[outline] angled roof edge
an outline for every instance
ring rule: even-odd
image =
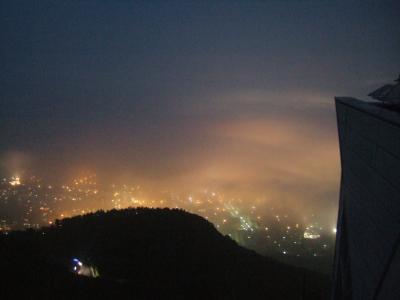
[[[336,105],[344,105],[365,113],[370,115],[374,117],[393,124],[400,127],[400,111],[391,109],[391,108],[376,101],[372,102],[373,101],[366,101],[358,99],[351,97],[335,97]]]

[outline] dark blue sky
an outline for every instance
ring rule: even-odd
[[[59,1],[1,1],[0,12],[0,85],[0,121],[2,142],[0,148],[3,169],[24,168],[24,166],[10,167],[10,157],[24,157],[31,167],[50,173],[83,166],[107,173],[125,173],[137,180],[162,181],[168,179],[168,183],[232,185],[259,190],[273,186],[305,193],[304,198],[335,198],[337,189],[337,142],[333,95],[363,95],[398,76],[400,69],[400,1]],[[331,174],[328,181],[315,183],[321,186],[315,194],[309,195],[304,191],[319,172]],[[300,167],[304,164],[306,168],[315,164],[315,169],[305,171]],[[276,164],[269,163],[272,157]]]

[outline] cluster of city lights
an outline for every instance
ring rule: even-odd
[[[302,217],[305,222],[290,216],[288,212],[271,207],[266,212],[264,208],[260,209],[249,201],[243,201],[239,198],[232,198],[220,193],[206,189],[199,192],[193,192],[189,194],[169,192],[157,198],[147,196],[140,185],[114,184],[107,186],[99,186],[95,174],[78,177],[61,185],[47,183],[43,180],[34,176],[23,178],[16,176],[2,179],[0,183],[0,231],[5,233],[13,229],[30,228],[38,228],[44,225],[51,225],[58,219],[89,213],[98,210],[122,209],[130,207],[162,207],[179,208],[202,216],[214,224],[217,229],[222,233],[229,236],[240,244],[266,254],[277,253],[285,255],[301,256],[305,255],[320,256],[332,250],[336,228],[323,228],[318,222],[313,215]],[[16,211],[20,212],[16,216],[9,212]]]

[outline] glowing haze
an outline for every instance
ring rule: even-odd
[[[330,1],[314,2],[214,1],[189,4],[185,2],[156,2],[94,1],[57,3],[52,1],[31,2],[10,1],[1,5],[1,103],[0,116],[2,139],[0,149],[2,174],[6,176],[27,172],[36,173],[55,181],[62,180],[86,170],[95,171],[103,182],[126,182],[144,185],[156,194],[165,190],[180,192],[210,188],[245,199],[262,199],[262,204],[283,205],[301,211],[314,211],[330,221],[335,220],[340,170],[333,96],[345,94],[359,96],[396,77],[399,70],[400,36],[399,5],[397,1],[362,2]]]

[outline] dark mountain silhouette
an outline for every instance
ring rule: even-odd
[[[160,209],[139,208],[116,211],[100,212],[56,221],[56,225],[38,230],[28,230],[24,232],[13,232],[0,238],[1,270],[2,274],[0,299],[110,299],[118,297],[125,299],[327,299],[329,281],[325,276],[283,264],[259,255],[254,252],[241,247],[228,237],[220,234],[211,223],[199,216],[175,209]],[[72,272],[71,261],[75,256],[86,265],[98,270],[100,276],[96,278],[77,275]]]

